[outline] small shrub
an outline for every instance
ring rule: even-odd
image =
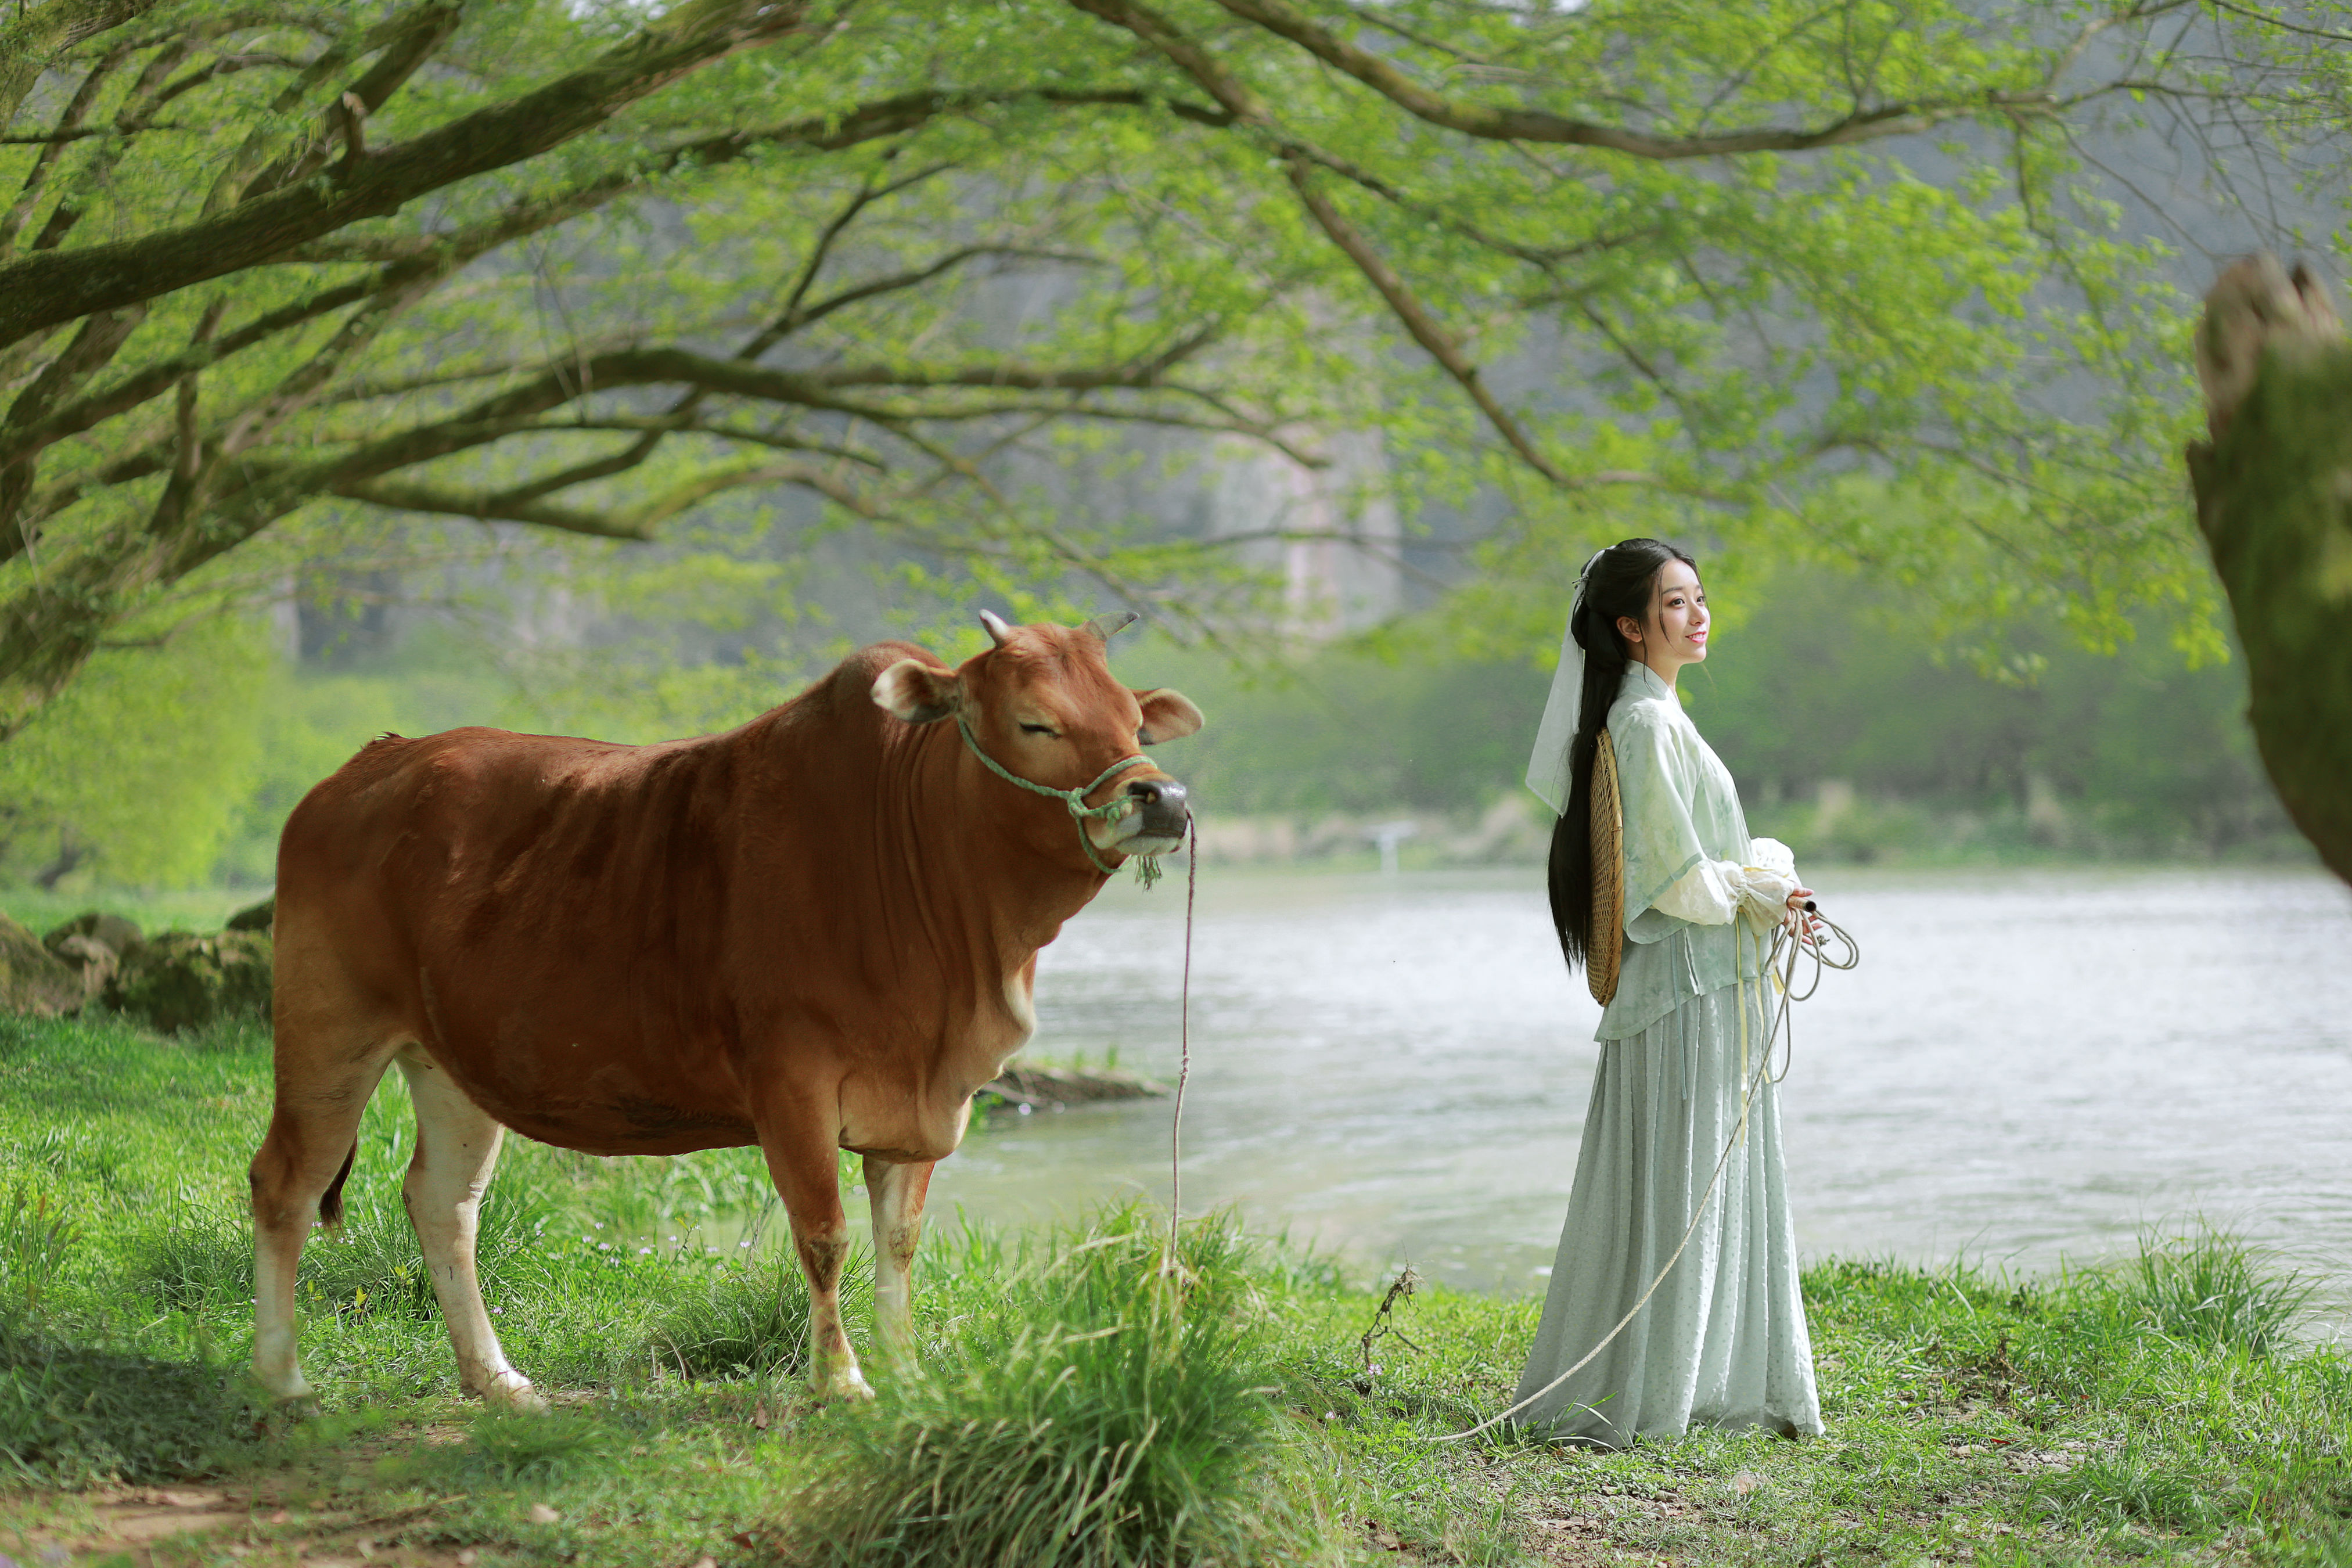
[[[782,1247],[769,1255],[711,1267],[702,1289],[684,1293],[656,1319],[645,1353],[638,1356],[691,1377],[731,1377],[799,1373],[806,1369],[811,1304],[806,1280],[790,1249]],[[845,1268],[839,1291],[845,1302],[861,1300],[871,1292],[871,1254],[856,1253]]]
[[[2142,1237],[2137,1267],[2123,1282],[2123,1290],[2160,1332],[2183,1342],[2243,1350],[2250,1354],[2266,1355],[2284,1345],[2308,1314],[2317,1283],[2297,1271],[2280,1268],[2260,1250],[2226,1233],[2207,1232],[2168,1243]]]
[[[1132,1208],[1082,1234],[1031,1249],[1003,1287],[999,1311],[970,1318],[936,1372],[889,1382],[882,1405],[827,1412],[833,1451],[782,1529],[789,1557],[807,1564],[1001,1565],[1040,1568],[1118,1568],[1156,1563],[1297,1562],[1313,1550],[1304,1510],[1282,1489],[1284,1419],[1272,1400],[1263,1311],[1243,1268],[1247,1251],[1227,1220],[1190,1230],[1176,1276],[1162,1271],[1162,1241]]]

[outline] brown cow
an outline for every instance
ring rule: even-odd
[[[418,1139],[403,1189],[467,1386],[493,1401],[536,1408],[540,1398],[504,1356],[478,1294],[474,1247],[478,1206],[507,1126],[559,1147],[602,1154],[659,1154],[758,1143],[780,1193],[812,1294],[813,1383],[819,1395],[869,1394],[840,1321],[837,1282],[850,1240],[837,1187],[836,1149],[861,1152],[875,1226],[879,1342],[902,1354],[910,1343],[909,1271],[932,1164],[959,1146],[974,1093],[1032,1034],[1034,955],[1106,883],[1105,865],[1176,849],[1190,825],[1184,789],[1135,748],[1196,731],[1200,711],[1174,690],[1129,691],[1108,674],[1106,626],[1013,627],[984,615],[995,646],[952,671],[906,643],[866,647],[796,699],[723,735],[640,747],[477,729],[373,742],[301,801],[281,837],[276,915],[275,1113],[250,1172],[257,1234],[256,1376],[278,1398],[304,1396],[294,1315],[297,1264],[312,1215],[336,1220],[363,1106],[387,1067],[397,1063],[415,1096]],[[1088,818],[992,773],[977,749],[1012,773],[1116,809]]]

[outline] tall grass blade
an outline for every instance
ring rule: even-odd
[[[1135,1568],[1160,1563],[1300,1562],[1318,1554],[1305,1509],[1286,1487],[1288,1425],[1274,1402],[1265,1307],[1248,1281],[1249,1247],[1226,1217],[1186,1228],[1173,1281],[1163,1268],[1164,1239],[1148,1215],[1132,1208],[1113,1213],[1090,1230],[1011,1249],[999,1312],[967,1320],[932,1358],[934,1371],[902,1384],[887,1405],[826,1414],[832,1450],[781,1528],[792,1560],[814,1564],[904,1564],[910,1568]]]
[[[2126,1292],[2158,1331],[2185,1343],[2239,1349],[2254,1355],[2267,1355],[2286,1345],[2310,1312],[2318,1282],[2302,1272],[2282,1267],[2264,1251],[2227,1232],[2210,1230],[2171,1240],[2142,1237],[2137,1266],[2126,1281]]]

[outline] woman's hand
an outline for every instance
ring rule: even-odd
[[[1788,914],[1786,926],[1791,935],[1801,937],[1818,932],[1822,925],[1820,918],[1807,910],[1806,905],[1816,897],[1812,889],[1800,886],[1790,894],[1787,902]]]

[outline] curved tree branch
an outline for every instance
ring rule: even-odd
[[[57,322],[139,301],[242,269],[359,220],[388,215],[410,200],[467,178],[523,161],[596,127],[647,94],[743,47],[770,40],[799,25],[805,4],[765,4],[759,0],[691,0],[624,46],[533,93],[463,116],[402,144],[333,164],[323,179],[307,180],[175,228],[64,253],[29,257],[0,266],[0,347]]]
[[[449,0],[426,0],[373,29],[352,52],[379,51],[377,60],[320,112],[311,132],[266,167],[257,167],[263,142],[257,137],[217,181],[208,210],[261,196],[307,177],[325,164],[330,151],[339,141],[354,158],[364,155],[358,129],[366,117],[383,107],[455,32],[462,17],[462,7]],[[340,72],[349,56],[342,50],[329,50],[279,96],[280,112],[293,109],[317,82]]]
[[[7,126],[39,77],[54,59],[80,43],[122,26],[154,8],[159,0],[51,0],[27,11],[20,6],[13,22],[0,26],[0,126]]]
[[[1301,200],[1332,242],[1352,260],[1412,336],[1466,393],[1503,438],[1530,467],[1557,486],[1573,482],[1538,447],[1514,416],[1500,405],[1459,345],[1374,247],[1314,185],[1303,159],[1288,160],[1286,172]]]
[[[1425,89],[1387,58],[1339,37],[1284,0],[1217,0],[1231,14],[1278,35],[1367,86],[1423,121],[1475,137],[1601,148],[1651,160],[1668,161],[1761,153],[1813,151],[1925,132],[1953,120],[1987,112],[2015,116],[2048,116],[2057,108],[2053,96],[2043,87],[2017,92],[1992,89],[1968,97],[1900,101],[1863,109],[1814,127],[1754,127],[1709,134],[1667,135],[1584,121],[1525,108],[1460,101]],[[1089,11],[1097,8],[1091,0],[1074,0]]]
[[[821,470],[805,464],[770,462],[722,468],[698,476],[634,506],[604,511],[556,505],[539,500],[518,500],[505,492],[448,489],[395,479],[355,480],[334,486],[333,494],[405,510],[526,523],[593,537],[642,542],[653,539],[659,523],[698,502],[723,492],[769,484],[790,483],[815,489],[856,514],[872,519],[884,515],[870,500]]]

